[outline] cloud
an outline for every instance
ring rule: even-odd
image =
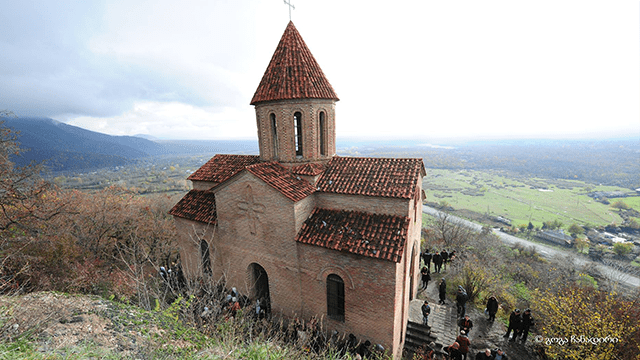
[[[138,2],[118,1],[105,3],[68,1],[54,2],[21,1],[12,3],[0,13],[0,21],[8,27],[0,35],[0,66],[3,70],[0,74],[0,107],[9,108],[21,116],[113,116],[128,111],[138,101],[163,101],[222,108],[244,104],[248,101],[239,87],[246,81],[240,69],[244,59],[250,58],[251,54],[243,44],[251,40],[251,32],[234,34],[223,31],[230,22],[239,21],[244,7],[230,7],[231,2],[215,2],[203,1],[183,6],[171,1]],[[217,15],[213,22],[209,17]]]
[[[450,137],[555,137],[640,135],[640,105],[637,3],[539,0],[535,2],[487,1],[368,3],[329,0],[294,4],[293,21],[341,99],[337,106],[337,136],[446,138]],[[254,113],[249,103],[289,18],[285,4],[261,0],[215,1],[195,0],[178,3],[170,0],[50,1],[10,1],[0,14],[3,30],[0,34],[0,107],[22,116],[47,116],[66,121],[104,125],[112,133],[131,133],[146,123],[148,132],[156,137],[228,134],[232,137],[255,136]],[[168,109],[194,132],[186,132],[162,113]],[[192,121],[180,114],[195,116]]]
[[[100,117],[80,116],[69,118],[59,117],[55,119],[72,125],[99,132],[114,135],[127,135],[150,134],[161,139],[204,139],[252,138],[256,136],[254,113],[250,107],[240,111],[233,107],[204,108],[177,102],[150,102],[136,102],[132,109],[120,115],[112,117]]]

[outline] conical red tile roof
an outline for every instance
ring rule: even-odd
[[[339,100],[335,92],[292,22],[289,22],[251,102],[251,106],[260,102],[277,100],[314,98]]]

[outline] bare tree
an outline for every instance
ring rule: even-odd
[[[476,235],[476,232],[459,219],[445,212],[440,211],[433,219],[429,227],[431,229],[430,234],[429,242],[441,243],[448,248],[462,248],[470,239]]]
[[[17,141],[17,133],[0,122],[0,232],[15,229],[22,233],[35,233],[39,231],[32,223],[36,221],[41,223],[49,220],[62,212],[64,205],[46,198],[48,193],[54,187],[40,177],[40,173],[44,170],[41,165],[34,164],[24,167],[16,167],[11,158],[20,155],[21,150]],[[13,115],[9,112],[3,109],[0,113],[0,117]]]

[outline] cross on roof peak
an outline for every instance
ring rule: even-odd
[[[288,0],[283,0],[285,5],[286,4],[289,8],[289,17],[291,22],[291,10],[294,9],[295,11],[295,7],[292,3],[291,5],[291,0],[287,1]]]

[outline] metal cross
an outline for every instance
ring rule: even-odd
[[[244,192],[244,200],[239,202],[238,203],[238,207],[243,214],[247,217],[250,233],[255,236],[256,233],[256,224],[259,220],[259,214],[264,213],[265,207],[264,205],[255,202],[252,192],[252,188],[248,185]]]
[[[284,0],[284,3],[289,6],[289,17],[291,22],[291,10],[294,9],[295,11],[295,7],[290,1],[292,0],[286,1],[288,0]]]

